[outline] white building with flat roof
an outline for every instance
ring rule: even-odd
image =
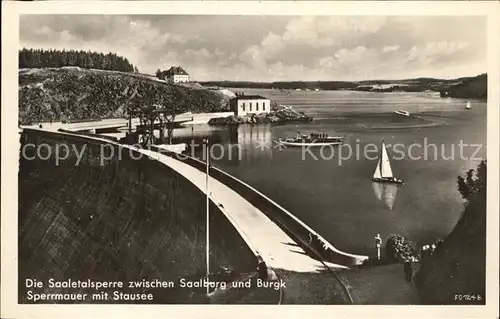
[[[232,110],[236,116],[244,116],[248,115],[266,113],[270,113],[271,109],[271,104],[270,99],[264,97],[259,95],[239,95],[230,100],[230,106]]]

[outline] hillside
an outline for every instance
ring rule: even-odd
[[[441,90],[440,91],[441,96],[445,97],[466,98],[470,98],[487,99],[487,74],[482,74],[478,76],[473,78],[467,78],[463,79],[460,83],[450,86]]]
[[[459,185],[459,190],[468,200],[462,216],[454,229],[433,254],[422,259],[422,265],[416,277],[416,284],[418,288],[422,303],[427,304],[485,304],[486,240],[486,164],[479,166],[476,180],[469,174]],[[469,300],[465,300],[465,295],[474,296]],[[466,184],[473,185],[472,188]]]
[[[34,123],[45,121],[60,121],[68,116],[72,119],[76,120],[112,118],[126,116],[128,106],[145,106],[157,104],[166,107],[173,107],[179,112],[214,112],[227,110],[225,97],[220,93],[203,89],[197,89],[166,83],[149,76],[133,73],[87,69],[76,67],[62,67],[64,68],[19,69],[19,119],[22,124]]]
[[[335,81],[296,81],[282,82],[284,81],[276,82],[262,82],[240,81],[209,81],[205,82],[199,82],[205,86],[215,86],[233,88],[246,88],[269,89],[280,89],[284,90],[303,89],[308,89],[312,90],[316,89],[327,90],[334,90],[343,89],[354,88],[358,85],[357,82]]]
[[[304,90],[348,90],[378,92],[422,92],[428,90],[438,92],[442,92],[440,96],[447,97],[445,96],[464,98],[486,98],[487,94],[487,88],[486,73],[475,77],[470,77],[451,79],[417,78],[413,79],[391,80],[369,80],[356,82],[340,81],[300,81],[278,82],[219,81],[202,82],[201,85],[212,86],[242,88],[272,89],[289,90],[299,89]]]

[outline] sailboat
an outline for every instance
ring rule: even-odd
[[[382,141],[381,147],[381,151],[375,172],[374,173],[372,179],[375,182],[383,183],[400,184],[400,185],[405,183],[402,180],[394,177],[391,166],[390,161],[386,149],[384,141]]]
[[[468,101],[466,107],[466,109],[471,109],[471,105],[470,101]]]

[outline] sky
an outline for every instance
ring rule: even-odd
[[[133,15],[21,15],[20,20],[20,48],[82,49],[106,53],[113,52],[125,57],[143,73],[154,74],[157,69],[165,70],[174,65],[180,65],[197,81],[223,80],[236,81],[353,81],[375,79],[399,79],[421,77],[450,78],[475,75],[486,72],[486,21],[483,17],[465,16],[241,16]]]

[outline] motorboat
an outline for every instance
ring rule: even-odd
[[[281,145],[292,147],[317,147],[344,144],[344,137],[340,136],[329,136],[325,133],[311,133],[309,134],[299,134],[294,138],[279,139]]]
[[[400,110],[396,110],[398,111],[394,111],[394,114],[408,117],[410,116],[410,113],[408,111]]]

